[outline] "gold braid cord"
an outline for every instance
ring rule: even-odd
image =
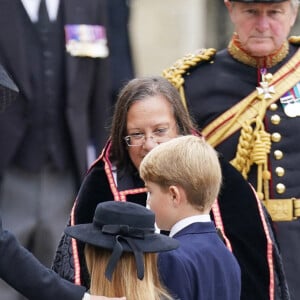
[[[211,61],[214,56],[217,50],[212,48],[206,49],[198,49],[195,53],[188,54],[182,58],[176,61],[170,68],[163,70],[162,75],[164,77],[172,83],[176,88],[179,92],[181,97],[182,102],[187,111],[188,111],[186,100],[184,92],[184,80],[183,75],[191,68],[195,66],[201,62],[207,61]]]
[[[298,45],[300,44],[300,36],[290,36],[288,40],[290,43]]]
[[[243,176],[246,180],[248,178],[248,174],[252,165],[257,165],[257,194],[260,200],[269,199],[269,193],[268,182],[271,177],[270,173],[268,170],[268,155],[271,149],[271,135],[265,131],[263,120],[265,114],[268,106],[268,103],[264,97],[260,97],[261,102],[257,109],[257,114],[255,118],[246,120],[242,126],[241,130],[235,158],[230,162]]]

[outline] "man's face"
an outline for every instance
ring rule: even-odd
[[[232,2],[224,1],[227,7],[236,32],[238,35],[242,48],[247,51],[250,55],[258,57],[267,56],[273,53],[280,48],[289,35],[290,30],[296,19],[297,13],[297,9],[292,7],[290,1],[286,1],[278,3],[252,3]]]

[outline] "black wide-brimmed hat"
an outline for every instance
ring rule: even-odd
[[[138,278],[142,279],[144,275],[143,253],[152,252],[159,252],[172,250],[177,248],[179,244],[175,239],[162,234],[155,233],[155,216],[153,212],[141,205],[129,202],[111,201],[107,201],[98,204],[95,211],[93,223],[75,225],[66,228],[65,233],[82,242],[106,249],[112,249],[112,254],[108,263],[105,274],[110,281],[115,267],[123,252],[133,252],[136,260]]]

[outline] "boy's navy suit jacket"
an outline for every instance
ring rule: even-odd
[[[240,268],[234,256],[226,247],[216,231],[215,226],[212,222],[198,222],[190,225],[179,232],[172,236],[180,242],[179,248],[175,250],[160,253],[158,261],[159,270],[163,281],[166,286],[175,296],[181,300],[201,300],[205,299],[222,300],[240,300],[241,281]]]

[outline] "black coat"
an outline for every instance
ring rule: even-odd
[[[0,278],[5,281],[23,295],[30,300],[55,300],[80,300],[82,299],[86,289],[80,286],[77,286],[63,279],[53,271],[44,266],[28,251],[20,245],[20,244],[10,232],[1,230],[0,237]]]
[[[83,178],[87,168],[87,145],[92,142],[96,147],[97,154],[101,149],[107,137],[107,133],[105,129],[110,108],[108,73],[109,67],[107,59],[80,57],[75,57],[66,52],[64,53],[66,84],[64,114],[66,120],[68,133],[70,137],[70,146],[72,153],[68,156],[74,157],[77,179]],[[32,95],[33,93],[30,74],[31,69],[25,51],[30,44],[24,31],[24,9],[20,0],[1,0],[0,5],[0,61],[20,89],[20,96],[7,109],[5,114],[0,114],[0,174],[11,163],[19,149],[31,120]],[[61,0],[63,15],[63,24],[86,24],[107,26],[107,15],[106,0]],[[27,23],[31,23],[28,18]]]

